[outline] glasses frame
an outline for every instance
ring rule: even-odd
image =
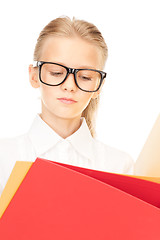
[[[50,86],[57,86],[63,84],[64,82],[67,78],[69,74],[73,74],[74,76],[74,80],[77,87],[81,90],[87,92],[97,92],[100,88],[104,79],[105,77],[106,79],[107,73],[99,70],[93,69],[81,68],[79,69],[71,68],[64,66],[64,65],[52,62],[40,61],[33,61],[33,67],[38,67],[39,69],[39,78],[42,83],[47,85]],[[50,64],[54,64],[65,68],[67,71],[66,77],[64,79],[61,83],[54,85],[43,82],[41,78],[41,70],[43,65],[48,63]],[[80,70],[89,70],[94,71],[100,73],[101,77],[99,87],[97,89],[93,91],[85,90],[80,87],[79,86],[77,82],[76,75]]]

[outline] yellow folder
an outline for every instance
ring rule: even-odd
[[[34,162],[17,161],[13,169],[5,187],[1,195],[0,200],[0,219],[3,214],[5,210],[9,204],[16,192],[21,183],[29,170],[33,163]]]

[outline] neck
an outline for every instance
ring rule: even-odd
[[[66,138],[68,137],[78,130],[81,125],[81,121],[80,116],[72,119],[66,119],[55,116],[51,114],[47,114],[47,115],[42,112],[43,113],[39,114],[43,121],[48,125],[60,136],[65,139]]]

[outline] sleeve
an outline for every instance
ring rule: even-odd
[[[123,151],[113,147],[107,145],[101,142],[96,140],[94,146],[93,150],[95,158],[98,159],[99,159],[98,164],[98,169],[109,172],[116,173],[120,174],[133,175],[134,163],[134,162],[131,156],[127,153]],[[98,154],[96,154],[96,150],[98,149]]]
[[[1,196],[3,189],[2,185],[0,183],[0,196]]]
[[[0,194],[1,194],[4,188],[11,173],[16,161],[16,158],[18,161],[18,155],[16,150],[17,148],[16,139],[0,139]]]

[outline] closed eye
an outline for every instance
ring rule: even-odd
[[[83,76],[79,77],[83,80],[87,80],[90,81],[93,80],[89,77]]]
[[[53,76],[59,76],[64,74],[61,72],[51,72],[49,73]]]

